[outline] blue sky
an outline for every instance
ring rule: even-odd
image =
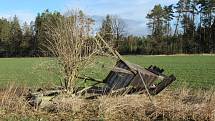
[[[128,25],[128,29],[133,33],[141,31],[141,32],[136,34],[143,34],[147,33],[146,30],[146,22],[147,22],[145,17],[148,12],[152,9],[154,5],[158,4],[165,5],[175,4],[178,0],[1,0],[0,7],[0,17],[10,18],[16,14],[19,18],[21,22],[27,21],[28,22],[34,20],[37,13],[42,12],[46,9],[48,9],[52,11],[56,10],[61,12],[62,13],[63,13],[68,10],[73,9],[77,9],[77,8],[82,10],[86,13],[91,16],[104,16],[107,14],[112,14],[117,15],[124,19],[129,20],[133,25],[137,24],[135,28]]]

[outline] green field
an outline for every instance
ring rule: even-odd
[[[187,85],[191,87],[200,87],[207,88],[215,85],[215,56],[210,56],[192,55],[188,56],[187,55],[183,56],[123,56],[127,61],[138,64],[142,66],[147,67],[151,65],[155,65],[160,67],[164,69],[166,74],[174,74],[178,80],[171,86],[176,87],[183,84]],[[40,86],[46,84],[53,83],[58,84],[60,78],[52,71],[55,70],[46,66],[50,63],[49,58],[0,58],[0,84],[5,85],[9,82],[15,82],[18,84],[22,84],[30,86]],[[91,65],[91,68],[87,69],[84,73],[95,78],[101,79],[105,77],[108,72],[112,67],[111,63],[109,63],[110,59],[105,58],[100,58],[96,61],[97,65]],[[100,66],[105,65],[107,66]]]
[[[31,86],[38,86],[49,83],[50,82],[56,82],[58,79],[56,75],[47,69],[47,66],[46,66],[49,62],[47,58],[1,58],[0,61],[0,84],[3,86],[7,85],[9,83],[15,83],[21,85],[21,84]]]
[[[173,74],[176,76],[177,80],[173,85],[177,87],[178,86],[182,84],[189,85],[187,86],[194,87],[202,87],[207,88],[211,86],[215,86],[215,56],[206,56],[196,55],[192,55],[190,56],[126,56],[125,58],[131,62],[138,64],[142,66],[146,66],[146,67],[152,64],[160,67],[164,69],[166,74]]]

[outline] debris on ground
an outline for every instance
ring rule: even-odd
[[[175,76],[173,75],[168,76],[162,73],[165,71],[156,66],[151,66],[147,68],[144,68],[138,65],[127,62],[121,59],[116,62],[116,64],[103,81],[101,81],[88,77],[77,77],[80,79],[91,80],[97,82],[93,85],[85,88],[80,89],[73,94],[71,95],[82,96],[86,99],[94,99],[98,97],[98,96],[107,95],[117,95],[136,94],[140,94],[145,93],[149,96],[158,94],[174,81],[176,80]],[[62,88],[58,88],[60,89],[47,90],[43,91],[42,89],[38,89],[37,92],[35,92],[29,91],[29,94],[27,94],[26,99],[31,106],[35,108],[38,108],[42,101],[46,105],[48,100],[49,101],[50,101],[58,95],[64,93],[66,93],[66,90]],[[104,86],[99,86],[102,82]]]

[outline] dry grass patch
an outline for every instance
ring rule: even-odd
[[[13,120],[78,120],[117,120],[121,121],[132,120],[150,121],[165,120],[174,121],[178,120],[185,121],[215,121],[215,95],[212,90],[208,91],[192,91],[188,89],[181,89],[173,91],[165,91],[158,95],[153,97],[153,103],[149,101],[147,95],[131,95],[112,97],[114,96],[103,96],[93,100],[88,100],[81,97],[73,96],[66,94],[55,97],[48,105],[42,106],[39,110],[35,110],[29,107],[29,106],[25,101],[22,95],[18,95],[14,91],[15,88],[10,88],[7,90],[5,90],[0,93],[0,106],[1,104],[0,112],[0,116],[2,120],[4,120],[13,117]]]

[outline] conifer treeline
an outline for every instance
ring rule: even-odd
[[[181,0],[176,4],[167,6],[155,5],[153,9],[148,13],[146,17],[148,21],[147,24],[148,28],[150,31],[149,35],[145,36],[136,36],[127,34],[126,25],[124,21],[120,17],[116,16],[107,15],[103,21],[100,30],[98,31],[103,38],[108,42],[112,44],[121,54],[166,54],[189,53],[215,53],[215,0]],[[4,18],[0,18],[0,57],[12,57],[35,56],[44,56],[44,53],[49,53],[44,51],[43,47],[43,43],[46,38],[46,30],[44,26],[50,21],[55,21],[59,19],[64,19],[64,16],[58,12],[50,12],[47,10],[42,13],[37,15],[35,21],[29,24],[25,22],[22,26],[21,26],[17,16],[14,16],[12,20],[8,20]]]

